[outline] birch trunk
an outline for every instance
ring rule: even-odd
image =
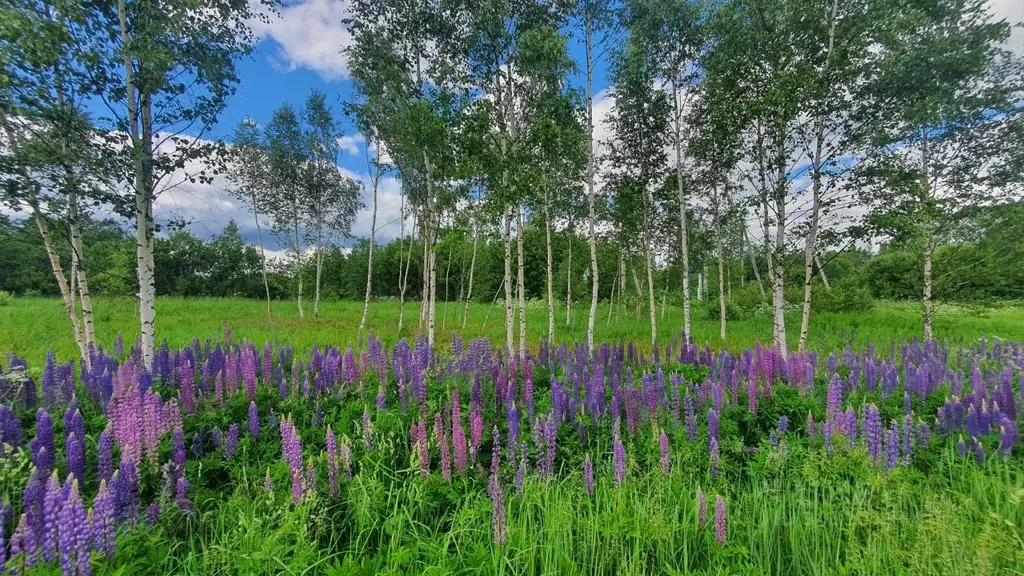
[[[507,207],[503,214],[504,222],[504,277],[505,301],[506,348],[509,359],[513,358],[514,352],[514,330],[513,297],[511,262],[512,257],[511,250],[511,208]]]
[[[681,262],[683,291],[684,340],[689,342],[691,331],[691,319],[689,273],[688,242],[686,214],[686,201],[682,174],[681,133],[681,125],[682,121],[677,84],[674,77],[672,83],[675,123],[675,131],[674,138],[676,161],[676,177],[678,193],[679,209]]]
[[[798,344],[798,351],[803,353],[806,349],[812,302],[814,264],[817,251],[816,245],[822,199],[821,181],[822,177],[822,161],[824,132],[825,128],[824,116],[820,114],[815,122],[814,134],[815,144],[812,161],[812,206],[810,223],[806,239],[804,259],[805,276],[804,281],[804,293],[800,332]],[[833,0],[831,10],[828,43],[824,67],[822,74],[826,74],[829,68],[835,37],[836,12],[838,5],[838,0]]]
[[[720,209],[722,200],[715,191],[716,198],[714,211],[716,242],[716,255],[718,271],[718,288],[720,320],[720,337],[724,344],[726,340],[727,332],[727,311],[724,286],[724,256]]]
[[[421,230],[420,235],[423,242],[423,249],[421,275],[422,288],[421,291],[421,299],[419,319],[419,328],[421,331],[425,327],[429,306],[429,281],[428,277],[429,273],[429,226],[425,215],[423,215],[420,227]]]
[[[50,232],[49,227],[41,213],[36,202],[33,202],[34,217],[56,281],[60,290],[65,309],[68,316],[77,345],[83,358],[88,358],[88,348],[75,307],[71,288],[63,271],[59,256],[54,248],[52,236]]]
[[[519,356],[520,362],[525,362],[527,353],[526,321],[524,267],[524,247],[523,230],[522,207],[517,208],[517,286],[519,310]]]
[[[754,252],[750,244],[745,226],[742,235],[743,235],[744,249],[748,253],[753,271],[759,290],[761,296],[765,297],[765,291]]]
[[[572,252],[574,236],[571,223],[570,224],[570,228],[568,252],[567,263],[567,280],[566,303],[566,325],[567,327],[571,326],[572,320],[572,305],[573,301],[572,294]]]
[[[69,224],[72,250],[74,258],[74,273],[77,278],[79,297],[81,307],[85,342],[88,347],[96,347],[96,340],[91,295],[88,285],[87,276],[84,264],[84,245],[81,232],[79,206],[76,193],[72,190],[68,193],[69,205]],[[91,360],[86,356],[84,361],[88,367]]]
[[[320,293],[323,257],[323,247],[321,234],[318,232],[316,253],[314,257],[315,267],[315,279],[314,302],[314,307],[313,316],[315,320],[319,318],[319,311]]]
[[[476,254],[477,254],[478,230],[474,219],[474,233],[472,247],[472,252],[468,285],[465,300],[462,322],[462,329],[466,329],[469,307],[472,296],[474,277]]]
[[[449,289],[450,271],[453,253],[453,245],[450,245],[449,249],[449,253],[446,265],[445,282],[445,290],[444,307],[442,315],[442,331],[445,331],[449,298]]]
[[[401,268],[399,269],[400,277],[399,281],[400,299],[400,308],[398,328],[400,333],[404,324],[405,293],[407,289],[409,269],[411,264],[411,257],[416,230],[415,231],[415,220],[413,226],[409,239],[409,246],[405,258],[405,264],[404,275]],[[403,231],[404,229],[404,220],[403,222]]]
[[[774,320],[774,345],[785,359],[788,355],[784,311],[785,302],[784,295],[784,278],[785,270],[784,265],[785,243],[786,208],[785,204],[788,185],[785,166],[786,162],[785,148],[786,130],[784,123],[776,136],[777,140],[776,159],[778,172],[775,193],[775,211],[777,216],[773,264],[775,269],[772,280],[773,288]]]
[[[303,289],[302,266],[302,249],[300,235],[300,228],[297,204],[293,206],[293,219],[295,247],[297,286],[297,306],[300,319],[304,317],[304,310],[302,301]]]
[[[593,25],[589,11],[585,16],[586,72],[587,122],[588,156],[587,165],[589,224],[589,242],[590,248],[592,293],[586,340],[588,353],[594,350],[594,332],[599,291],[599,282],[595,222],[595,164],[593,134],[594,129],[593,114]]]
[[[267,314],[267,322],[272,324],[271,299],[267,271],[267,260],[262,235],[262,231],[259,219],[259,214],[257,204],[257,199],[254,189],[251,195],[251,199],[253,207],[255,224],[258,232],[258,236],[261,259],[261,272],[266,294]]]
[[[816,252],[814,258],[815,264],[817,268],[819,276],[826,291],[830,291],[830,284],[823,266],[819,256]]]
[[[651,328],[651,338],[652,352],[656,355],[658,351],[657,328],[657,312],[653,282],[652,255],[650,235],[650,215],[653,208],[653,196],[649,187],[646,188],[645,193],[647,205],[645,211],[644,256],[645,254],[647,281],[648,304]]]
[[[933,255],[936,244],[934,234],[930,224],[926,224],[925,231],[923,274],[922,313],[923,337],[926,342],[934,339],[933,328],[933,303],[932,299],[933,281]],[[930,174],[930,155],[927,129],[922,129],[922,151],[921,155],[922,163],[922,185],[923,195],[926,201],[931,201],[932,190]]]
[[[373,197],[371,219],[371,231],[368,252],[368,258],[367,281],[365,294],[363,311],[358,333],[360,341],[365,328],[372,292],[373,259],[375,246],[375,235],[376,221],[378,206],[378,194],[380,174],[379,164],[375,164],[375,171],[373,179]],[[401,254],[401,243],[399,249]]]
[[[553,295],[553,285],[551,232],[550,209],[550,192],[545,188],[545,202],[544,206],[545,224],[546,256],[546,281],[548,324],[548,332],[547,341],[549,346],[554,345],[555,323],[554,318]]]

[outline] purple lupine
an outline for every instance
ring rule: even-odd
[[[519,444],[520,422],[520,413],[514,401],[509,404],[506,412],[507,420],[507,458],[509,462],[513,462],[516,450]],[[514,389],[510,387],[510,390]]]
[[[353,475],[352,462],[352,452],[350,443],[347,436],[343,434],[339,449],[339,454],[342,474],[346,480],[352,480]]]
[[[56,560],[57,555],[59,526],[61,521],[60,514],[64,503],[63,492],[55,471],[50,476],[46,484],[46,490],[43,502],[43,527],[42,542],[43,558],[48,561]]]
[[[19,561],[19,568],[29,568],[35,565],[38,559],[38,551],[36,538],[35,534],[29,525],[27,515],[23,513],[20,517],[10,542],[10,559]],[[12,574],[18,573],[12,570]]]
[[[479,402],[474,401],[471,406],[470,429],[470,460],[475,461],[480,449],[482,445],[484,424]]]
[[[146,524],[150,525],[154,525],[159,521],[161,510],[160,505],[158,501],[154,501],[148,507],[147,505],[145,520]]]
[[[702,529],[706,526],[707,518],[707,503],[705,495],[701,487],[698,487],[696,494],[696,502],[698,514],[698,529]]]
[[[436,417],[436,422],[440,424],[439,429],[439,447],[441,458],[441,469],[442,477],[445,482],[451,482],[452,476],[451,451],[449,441],[442,422],[441,421],[441,413],[439,412]]]
[[[173,467],[172,471],[175,477],[183,476],[185,472],[185,465],[187,456],[186,453],[184,435],[183,429],[179,426],[174,431],[172,438],[172,463]]]
[[[956,445],[956,452],[961,458],[966,457],[967,453],[967,447],[965,443],[962,435],[960,435],[958,441]]]
[[[84,476],[85,462],[84,448],[81,441],[73,431],[68,437],[65,445],[67,472],[77,478],[81,478]]]
[[[716,495],[714,520],[715,528],[715,541],[720,545],[724,546],[727,541],[727,515],[726,502],[720,495]]]
[[[5,538],[5,508],[7,508],[6,503],[0,500],[0,574],[6,573],[7,550]]]
[[[248,412],[248,435],[254,439],[258,439],[260,431],[260,425],[257,405],[254,401],[250,401]]]
[[[93,548],[108,558],[113,558],[116,548],[116,528],[113,496],[105,480],[101,479],[99,488],[93,503],[91,524]]]
[[[44,506],[47,478],[40,475],[39,470],[33,467],[29,478],[23,490],[22,508],[27,518],[29,528],[33,535],[35,544],[39,543],[44,532]]]
[[[984,463],[985,458],[985,454],[984,449],[980,441],[977,438],[973,437],[971,439],[971,447],[975,457],[976,463],[980,465]]]
[[[77,480],[72,480],[68,494],[60,509],[59,516],[60,526],[58,532],[61,570],[64,575],[86,576],[90,573],[89,544],[89,529],[86,512],[79,493]]]
[[[467,440],[462,423],[458,389],[453,389],[452,412],[452,444],[455,468],[458,473],[464,473],[467,469],[468,456],[467,449]]]
[[[336,438],[330,425],[328,425],[326,435],[326,445],[328,465],[329,491],[331,500],[336,500],[339,495],[339,471],[337,442]],[[269,468],[266,475],[269,481]]]
[[[271,478],[269,466],[266,471],[263,486],[264,492],[268,494],[272,495],[274,491],[274,486],[273,482]]]
[[[697,439],[698,425],[694,410],[693,400],[688,389],[684,398],[685,413],[684,418],[685,422],[685,426],[688,436],[691,441],[695,441]]]
[[[183,511],[188,511],[192,509],[192,504],[189,498],[189,490],[190,486],[186,477],[182,474],[177,480],[175,488],[175,502],[179,509]]]
[[[65,412],[64,417],[64,429],[65,437],[69,436],[73,433],[81,440],[85,438],[86,433],[84,421],[82,414],[73,402]]]
[[[373,429],[368,406],[364,404],[364,408],[362,416],[362,427],[363,439],[367,452],[372,452],[374,448]]]
[[[617,431],[616,430],[613,440],[613,456],[614,480],[617,485],[621,484],[626,480],[627,458],[625,448]]]
[[[779,436],[786,434],[788,430],[789,420],[787,415],[781,415],[778,420],[777,427],[777,432]]]
[[[719,470],[719,460],[720,456],[719,445],[716,439],[713,437],[710,441],[709,451],[710,467],[710,471],[713,477],[717,477]]]
[[[239,428],[237,423],[232,423],[230,426],[225,440],[223,449],[225,458],[229,460],[233,459],[236,451],[239,439]]]
[[[930,428],[924,421],[920,421],[917,427],[917,446],[927,448],[930,442],[931,433]]]
[[[817,427],[812,413],[809,410],[808,413],[806,427],[808,437],[812,437],[816,436],[817,432]]]
[[[304,493],[301,473],[299,469],[293,469],[291,476],[291,486],[292,504],[297,506],[302,502]]]
[[[106,428],[100,435],[97,442],[97,474],[100,479],[109,481],[113,474],[113,438],[109,423]]]
[[[422,415],[416,424],[416,446],[420,469],[423,476],[429,475],[430,467],[430,458],[428,444],[428,439],[426,429],[426,421]]]
[[[1000,425],[1000,446],[999,444],[1000,453],[1005,456],[1010,456],[1014,447],[1018,441],[1019,435],[1016,421],[1004,415]]]
[[[513,486],[517,494],[521,494],[524,486],[525,475],[527,464],[527,443],[523,442],[521,445],[519,462],[514,479]]]
[[[867,404],[865,407],[865,413],[863,421],[863,434],[867,449],[867,453],[870,459],[877,464],[880,462],[882,445],[882,429],[881,416],[877,407],[873,404]]]
[[[589,496],[593,496],[595,491],[594,478],[594,472],[592,462],[588,452],[585,457],[583,470],[584,486],[586,492]]]
[[[30,443],[33,463],[40,472],[43,477],[49,476],[54,469],[55,455],[53,424],[50,414],[44,410],[38,409],[36,417],[36,426],[35,437]]]
[[[903,464],[908,466],[911,462],[913,453],[913,441],[915,429],[913,418],[910,414],[906,414],[903,421],[902,440],[902,450]]]
[[[663,428],[660,437],[660,464],[663,474],[669,475],[670,471],[670,464],[669,441]]]
[[[895,469],[899,458],[899,432],[894,421],[887,431],[885,436],[884,447],[886,460],[885,461],[886,470],[891,471]]]

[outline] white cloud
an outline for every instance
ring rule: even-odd
[[[359,146],[365,142],[365,139],[360,133],[353,136],[343,136],[337,139],[337,142],[342,152],[354,156],[359,156],[361,151]]]
[[[1024,3],[1020,0],[989,0],[989,6],[992,13],[996,18],[1004,18],[1014,25],[1021,23],[1024,19]],[[1019,27],[1015,27],[1008,42],[1010,49],[1019,54],[1024,54],[1024,28]]]
[[[277,51],[268,57],[270,64],[280,71],[292,71],[302,67],[316,72],[326,80],[340,80],[347,76],[347,63],[341,51],[352,43],[351,35],[342,22],[348,13],[348,0],[308,0],[282,6],[279,16],[270,18],[269,22],[255,21],[251,23],[254,32],[263,39],[269,39],[277,44]]]

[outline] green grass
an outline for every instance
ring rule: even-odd
[[[306,305],[307,318],[299,319],[294,301],[274,301],[272,325],[266,322],[265,303],[257,300],[161,298],[157,300],[157,341],[167,340],[172,348],[189,344],[194,337],[216,339],[229,327],[235,336],[256,342],[275,341],[289,344],[302,352],[317,344],[342,345],[355,342],[363,303],[351,301],[323,301],[319,320],[311,318],[312,306]],[[0,353],[12,352],[28,359],[31,366],[39,367],[48,348],[53,347],[59,360],[78,356],[62,304],[58,299],[17,298],[9,305],[0,307]],[[852,336],[855,347],[920,336],[920,309],[916,303],[879,302],[872,311],[855,313],[817,313],[812,316],[809,344],[811,348],[828,349],[840,346]],[[983,335],[1016,341],[1024,340],[1024,307],[980,308],[938,306],[934,319],[938,339],[973,342]],[[457,332],[465,338],[488,337],[494,342],[504,341],[504,310],[500,301],[489,312],[489,304],[471,304],[465,331],[461,329],[461,305],[438,303],[437,338],[443,348],[452,332]],[[120,331],[128,344],[138,336],[137,307],[132,299],[97,298],[94,305],[97,337],[101,344],[109,345]],[[594,336],[597,341],[634,340],[639,346],[649,342],[650,328],[645,311],[637,318],[630,311],[609,317],[607,303],[601,302]],[[415,336],[418,325],[418,302],[405,305],[405,328],[401,334],[397,329],[399,306],[395,301],[372,302],[367,327],[389,345],[399,338]],[[755,341],[771,342],[771,318],[762,316],[730,322],[725,347],[736,351],[753,345]],[[588,310],[584,302],[573,307],[573,322],[566,327],[564,305],[556,307],[556,338],[560,341],[584,341]],[[695,341],[720,348],[718,320],[711,320],[698,302],[693,309],[693,336]],[[527,326],[530,343],[536,343],[547,331],[546,305],[539,300],[527,304]],[[679,333],[682,326],[682,308],[668,306],[658,318],[659,339],[664,343]],[[795,347],[799,326],[799,314],[788,314],[788,337]]]

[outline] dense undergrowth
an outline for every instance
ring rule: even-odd
[[[107,558],[93,528],[84,537],[92,558],[64,557],[64,523],[47,533],[46,505],[40,534],[31,533],[38,552],[8,556],[6,570],[38,574],[57,573],[154,574],[1019,574],[1024,564],[1024,466],[1016,447],[1023,350],[1015,343],[952,349],[933,344],[803,355],[759,348],[731,356],[675,343],[656,360],[629,346],[603,346],[590,357],[580,348],[541,349],[527,362],[511,363],[485,341],[451,343],[452,354],[430,354],[422,341],[386,349],[374,339],[362,354],[322,346],[310,352],[224,340],[158,353],[151,373],[141,370],[137,352],[97,354],[80,377],[53,360],[29,383],[33,370],[12,359],[2,379],[6,405],[0,428],[7,445],[0,461],[0,494],[8,504],[3,522],[7,553],[21,514],[26,513],[18,553],[36,520],[27,490],[55,472],[67,488],[54,493],[68,509],[73,483],[96,523],[102,482],[112,497],[118,529],[115,552]],[[72,454],[78,412],[85,432],[83,463]],[[53,440],[38,440],[42,414],[52,415]],[[48,537],[54,537],[54,560],[43,560]]]

